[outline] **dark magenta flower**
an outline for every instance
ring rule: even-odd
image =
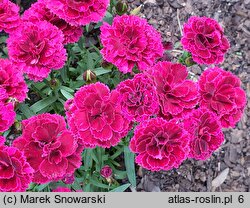
[[[209,158],[214,151],[218,149],[223,142],[224,141],[224,137],[219,119],[214,113],[207,109],[202,109],[198,108],[200,109],[195,110],[184,119],[184,129],[189,133],[190,137],[190,151],[189,156],[190,158],[194,158],[198,160],[205,160]]]
[[[97,82],[97,83],[88,85],[81,87],[75,95],[73,102],[72,101],[66,102],[65,108],[69,110],[66,113],[69,125],[74,134],[78,135],[84,145],[91,148],[98,146],[106,148],[117,145],[121,139],[123,137],[127,134],[130,126],[130,122],[123,117],[119,103],[119,94],[115,91],[110,92],[109,88],[105,85],[101,83]]]
[[[20,24],[19,7],[15,4],[8,0],[0,0],[0,32],[3,30],[8,33],[10,33],[14,31]]]
[[[86,25],[92,22],[96,23],[101,20],[104,16],[106,12],[109,2],[109,0],[89,0],[85,1],[73,0],[43,0],[47,7],[49,9],[55,14],[62,19],[63,19],[71,25],[75,26]]]
[[[66,187],[58,187],[51,192],[72,192],[70,188]]]
[[[180,64],[168,62],[159,62],[146,72],[150,75],[150,76],[154,82],[158,95],[161,108],[161,114],[163,114],[163,117],[170,118],[178,116],[181,116],[187,112],[191,110],[198,104],[199,98],[198,87],[197,83],[187,79],[188,73],[186,67]]]
[[[66,129],[66,124],[63,117],[56,114],[51,114],[45,113],[30,118],[22,122],[23,126],[23,132],[21,136],[14,141],[14,145],[18,148],[23,151],[27,159],[27,160],[35,171],[34,176],[33,182],[40,183],[45,183],[50,181],[63,179],[65,176],[73,174],[76,168],[79,168],[81,164],[81,154],[83,147],[78,144],[78,140],[71,132]]]
[[[246,94],[240,86],[241,82],[239,78],[231,73],[220,68],[216,67],[214,68],[210,68],[204,71],[200,77],[199,82],[199,89],[201,96],[200,106],[205,107],[214,112],[219,118],[223,127],[227,128],[228,127],[234,127],[235,125],[240,119],[243,113],[244,108],[246,104]]]
[[[21,151],[14,147],[9,147],[4,145],[5,138],[4,140],[4,138],[0,136],[0,191],[3,192],[24,192],[32,181],[33,174],[34,170],[32,169],[30,165],[27,161],[24,155]]]
[[[14,98],[18,100],[19,102],[23,102],[27,96],[28,89],[27,85],[24,80],[24,76],[23,78],[21,67],[11,62],[10,60],[6,59],[0,59],[0,88],[5,89],[6,93],[9,98]],[[1,97],[0,99],[1,101]]]
[[[16,114],[14,110],[14,106],[13,103],[8,103],[2,102],[0,99],[0,132],[3,132],[9,129],[12,124],[13,124],[15,120]],[[1,93],[1,89],[0,91]]]
[[[48,76],[51,70],[56,70],[62,68],[66,60],[66,51],[63,44],[64,38],[63,33],[56,27],[46,21],[41,21],[35,23],[29,22],[25,22],[19,26],[19,28],[13,33],[12,33],[7,41],[7,44],[10,58],[13,62],[18,63],[23,66],[23,72],[27,74],[29,78],[35,81],[41,81]]]
[[[51,10],[46,7],[46,4],[44,0],[39,0],[39,1],[33,4],[32,5],[29,9],[25,11],[22,17],[22,21],[32,22],[47,21],[54,25],[55,26],[63,32],[64,38],[64,44],[73,43],[78,41],[81,36],[83,32],[82,28],[79,26],[73,26],[68,23],[53,13],[52,14]]]
[[[146,120],[150,118],[150,116],[157,114],[159,109],[159,103],[158,98],[155,87],[152,81],[147,75],[143,74],[137,74],[133,79],[129,79],[124,81],[119,84],[116,88],[119,94],[119,103],[120,101],[122,111],[125,117],[132,121],[140,122],[144,120]]]
[[[101,41],[103,45],[101,52],[105,60],[115,65],[121,72],[125,73],[132,72],[133,67],[137,66],[139,70],[143,71],[154,64],[157,58],[163,57],[163,47],[160,34],[151,26],[147,22],[146,20],[141,18],[137,16],[121,15],[123,16],[116,16],[113,21],[112,25],[107,24],[109,23],[104,23],[101,29]]]
[[[142,167],[152,171],[169,170],[173,168],[178,168],[181,163],[186,159],[189,153],[189,137],[186,131],[180,125],[173,121],[169,122],[161,118],[154,118],[147,122],[143,122],[137,126],[135,130],[134,135],[130,142],[130,147],[131,151],[137,154],[135,161]]]
[[[181,42],[184,48],[191,53],[194,61],[200,64],[218,64],[223,62],[224,58],[224,54],[226,53],[230,46],[228,41],[224,34],[223,30],[216,20],[206,17],[198,17],[192,16],[194,17],[189,18],[188,22],[184,26],[183,31],[184,33]]]

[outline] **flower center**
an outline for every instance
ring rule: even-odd
[[[137,105],[137,106],[141,104],[143,102],[144,96],[142,92],[137,91],[136,93],[132,93],[128,95],[128,101],[130,104]]]
[[[39,40],[39,36],[38,34],[34,32],[34,33],[27,34],[27,36],[25,40],[20,42],[19,46],[23,52],[23,55],[25,63],[29,65],[34,65],[38,63],[41,56],[45,48],[46,44],[45,40]]]

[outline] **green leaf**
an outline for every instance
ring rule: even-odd
[[[1,36],[0,39],[0,44],[5,43],[8,37],[9,36]]]
[[[63,89],[68,92],[74,93],[74,90],[70,88],[65,86],[62,86],[59,88]]]
[[[75,190],[82,190],[82,188],[78,181],[76,179],[73,184],[70,186]]]
[[[72,99],[73,97],[74,96],[65,90],[64,89],[60,89],[60,91],[64,97],[68,100],[68,99]]]
[[[70,82],[70,88],[75,89],[76,89],[84,85],[84,84],[83,80],[77,80],[79,81]]]
[[[40,192],[41,191],[48,187],[49,185],[49,183],[45,183],[47,184],[37,185],[35,189],[36,189],[36,191]]]
[[[86,54],[87,62],[87,69],[93,69],[94,67],[94,63],[92,54],[91,54],[88,50]]]
[[[36,82],[38,83],[33,83],[33,85],[34,85],[36,89],[41,90],[45,87],[47,87],[47,85],[43,82]]]
[[[89,183],[85,185],[84,188],[84,192],[91,192],[91,183],[90,185]]]
[[[67,69],[65,65],[60,71],[61,73],[60,72],[61,76],[61,77],[64,83],[68,82],[67,81]]]
[[[45,98],[37,102],[30,107],[30,110],[36,113],[37,113],[42,110],[54,103],[57,99],[56,97],[48,97],[46,98]]]
[[[94,151],[91,151],[91,156],[94,161],[98,164],[99,164],[98,158],[97,157]]]
[[[123,185],[118,187],[108,192],[123,192],[132,184],[125,184]]]
[[[34,115],[36,114],[29,108],[27,104],[22,103],[18,105],[18,109],[23,113],[26,118],[29,118],[33,116]]]
[[[113,170],[113,171],[115,179],[120,179],[121,180],[126,178],[127,176],[127,175],[126,171],[121,171],[114,169]]]
[[[124,146],[124,153],[125,165],[127,174],[129,181],[132,185],[132,186],[136,187],[136,182],[135,167],[134,160],[135,156],[134,153],[131,152],[127,146]]]
[[[107,69],[100,67],[93,70],[95,72],[96,76],[98,76],[109,73],[112,71],[109,69]]]
[[[123,148],[120,148],[118,149],[117,150],[112,156],[109,157],[113,160],[120,155],[122,155],[120,154],[124,151]]]
[[[83,154],[84,166],[85,171],[87,171],[92,165],[93,161],[91,155],[92,149],[85,149]]]
[[[104,18],[103,17],[103,21],[109,23],[111,25],[113,21],[113,16],[110,12],[106,12],[106,14]]]
[[[83,35],[78,42],[78,45],[81,50],[84,50],[85,48],[85,38]]]
[[[2,136],[6,138],[7,138],[9,134],[11,131],[11,129],[10,129],[6,131],[5,131]]]
[[[90,181],[91,184],[97,187],[106,189],[110,189],[111,187],[110,186],[99,182],[91,178]]]

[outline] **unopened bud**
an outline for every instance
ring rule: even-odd
[[[49,84],[51,85],[49,86],[53,89],[56,89],[59,85],[59,80],[55,78],[51,80],[50,80]]]
[[[193,65],[196,64],[193,60],[192,57],[187,57],[185,60],[186,67],[187,65],[188,67]]]
[[[16,120],[14,124],[15,130],[14,128],[15,133],[20,133],[22,130],[22,126],[21,122],[20,122]]]
[[[93,71],[89,70],[88,70],[84,72],[83,75],[83,81],[84,79],[87,84],[94,83],[96,82],[96,75]]]
[[[70,175],[65,176],[65,178],[63,180],[64,183],[67,184],[72,184],[75,180],[74,174]]]
[[[173,50],[174,47],[172,42],[167,41],[163,42],[164,51],[165,50]]]
[[[16,108],[18,104],[18,100],[17,99],[13,97],[9,97],[7,101],[7,103],[12,103],[12,104],[15,110],[15,108]]]
[[[109,166],[107,165],[103,167],[100,172],[101,176],[107,179],[110,179],[112,176],[112,172],[113,174],[112,168]]]
[[[121,1],[119,1],[116,5],[115,9],[116,7],[116,12],[118,15],[122,15],[126,13],[128,9],[128,8],[127,4]]]

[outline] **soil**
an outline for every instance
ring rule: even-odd
[[[215,19],[223,26],[225,33],[231,43],[231,48],[225,57],[225,61],[220,67],[232,72],[240,78],[242,82],[242,86],[247,93],[248,103],[241,121],[233,128],[224,130],[225,138],[224,144],[206,161],[199,161],[188,159],[176,170],[160,172],[149,172],[140,168],[138,172],[138,186],[137,191],[181,191],[185,192],[192,191],[201,191],[205,192],[210,191],[222,191],[226,192],[235,191],[250,192],[250,89],[250,52],[249,48],[250,36],[250,0],[207,0],[207,1],[193,0],[128,0],[129,4],[131,10],[143,4],[140,15],[148,19],[148,22],[161,32],[164,41],[172,42],[176,47],[181,37],[181,32],[180,27],[186,22],[190,16],[207,16]],[[198,77],[206,66],[196,66],[188,68]],[[170,53],[173,62],[179,54],[178,50]],[[179,18],[180,26],[178,23]]]

